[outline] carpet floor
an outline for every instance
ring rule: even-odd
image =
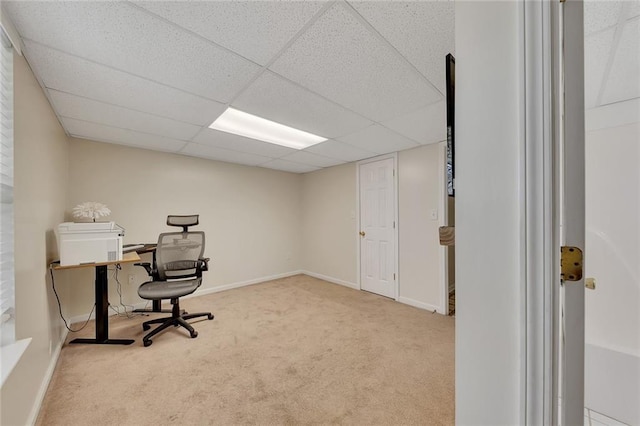
[[[39,415],[36,425],[245,425],[351,424],[358,425],[454,425],[454,319],[415,308],[367,292],[354,290],[303,275],[298,275],[255,285],[183,300],[180,305],[190,312],[211,311],[215,316],[214,321],[202,320],[192,322],[200,336],[192,340],[184,329],[174,328],[156,336],[151,347],[142,347],[142,322],[151,316],[110,317],[110,338],[136,338],[131,346],[64,345]],[[84,331],[70,334],[69,339],[93,336],[92,322]]]

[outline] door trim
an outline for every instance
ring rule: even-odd
[[[521,191],[524,196],[521,202],[525,207],[522,211],[523,230],[524,234],[523,246],[524,317],[522,347],[524,358],[524,408],[525,424],[557,424],[557,366],[554,361],[557,349],[555,332],[558,324],[556,305],[559,293],[559,237],[555,229],[556,219],[554,206],[558,206],[557,179],[557,151],[559,118],[559,54],[560,50],[559,17],[559,3],[539,0],[524,3],[524,77],[523,94],[525,106],[524,113],[524,144],[521,161],[523,165]]]
[[[394,179],[393,178],[394,198],[393,202],[394,208],[394,220],[396,225],[394,231],[394,271],[396,278],[394,288],[394,300],[399,301],[400,276],[399,271],[399,243],[398,234],[399,226],[398,193],[398,153],[394,152],[358,161],[356,164],[356,230],[355,235],[357,250],[357,285],[358,289],[362,290],[361,275],[361,248],[359,231],[361,218],[360,213],[360,166],[366,164],[391,158],[393,159]]]
[[[439,226],[445,226],[449,225],[448,220],[449,213],[447,188],[446,167],[447,151],[446,142],[440,142],[438,156],[439,156],[438,169],[439,177],[438,182],[439,188],[438,201],[438,209],[440,213],[439,220]],[[439,258],[440,272],[439,276],[441,291],[440,304],[443,315],[449,316],[449,264],[450,260],[448,254],[449,246],[440,245],[439,254]]]

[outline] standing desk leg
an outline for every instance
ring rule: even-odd
[[[108,309],[109,305],[108,298],[108,286],[107,265],[95,266],[95,293],[96,313],[95,328],[96,339],[78,338],[73,340],[69,343],[106,344],[113,344],[128,345],[133,343],[134,339],[109,339],[108,334]]]

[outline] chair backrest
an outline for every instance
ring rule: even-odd
[[[187,232],[190,226],[194,226],[199,224],[199,215],[167,215],[167,225],[172,226],[183,227],[183,232]]]
[[[200,277],[202,273],[200,260],[203,256],[205,247],[205,234],[201,231],[194,231],[190,232],[173,232],[160,234],[157,245],[156,252],[156,262],[158,277],[161,280],[195,277]]]

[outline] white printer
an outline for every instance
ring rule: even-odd
[[[85,263],[93,263],[122,260],[123,252],[123,238],[125,230],[114,222],[89,222],[85,223],[65,222],[58,225],[57,236],[58,246],[61,266],[74,265]]]

